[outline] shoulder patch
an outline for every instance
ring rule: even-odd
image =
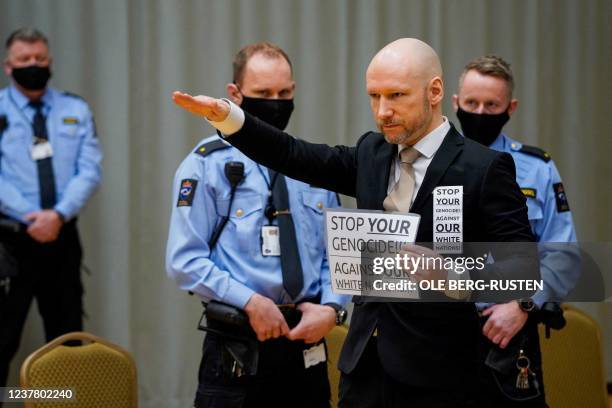
[[[558,213],[570,211],[568,200],[562,183],[556,183],[552,186],[554,191],[557,209]]]
[[[521,190],[524,196],[528,198],[536,198],[536,189],[530,188],[521,188]]]
[[[544,150],[534,146],[522,145],[522,146],[518,151],[525,154],[537,157],[541,159],[546,162],[550,162],[551,158],[550,154],[545,151]]]
[[[192,206],[193,201],[195,194],[196,188],[199,180],[191,179],[183,179],[181,182],[178,196],[177,207]]]
[[[200,155],[201,157],[205,157],[209,154],[217,150],[230,147],[230,145],[220,139],[218,139],[205,143],[204,143],[197,147],[194,153]]]

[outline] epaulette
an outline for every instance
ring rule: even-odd
[[[63,91],[62,94],[68,96],[73,97],[77,99],[85,101],[84,100],[84,98],[78,95],[67,91]]]
[[[541,159],[546,162],[550,162],[551,158],[550,154],[543,150],[539,148],[534,146],[522,145],[522,146],[518,151],[525,154],[537,157]]]
[[[201,157],[205,157],[209,154],[217,150],[230,147],[230,145],[220,139],[215,139],[215,140],[201,144],[193,153],[200,155]]]

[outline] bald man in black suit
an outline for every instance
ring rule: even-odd
[[[416,242],[433,242],[433,189],[438,186],[463,186],[463,238],[465,242],[533,242],[533,238],[528,221],[525,199],[515,181],[515,167],[510,155],[494,151],[461,136],[442,114],[441,105],[444,94],[442,71],[438,57],[431,47],[420,40],[405,38],[390,43],[375,55],[366,73],[367,90],[373,114],[381,133],[369,132],[363,135],[354,147],[314,144],[298,140],[245,113],[227,101],[177,92],[172,96],[178,105],[195,114],[206,117],[231,143],[257,162],[308,183],[354,197],[360,209],[389,210],[386,199],[399,181],[400,154],[404,148],[414,148],[419,154],[413,164],[414,190],[410,198],[404,198],[405,208],[422,216]],[[489,359],[501,349],[481,333],[484,319],[479,315],[473,303],[447,303],[442,295],[439,303],[412,303],[368,301],[357,297],[349,331],[338,365],[342,372],[340,395],[340,407],[546,407],[543,392],[536,321],[531,318],[510,343],[512,349],[518,342],[530,357],[530,368],[535,375],[530,378],[530,389],[515,393],[511,386],[500,384],[517,375],[506,370],[500,359]],[[424,276],[434,275],[436,271],[419,271]],[[416,247],[411,249],[415,255],[425,249]],[[496,265],[502,266],[505,260],[496,258]],[[510,366],[516,362],[515,356],[510,356]]]

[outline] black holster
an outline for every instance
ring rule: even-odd
[[[547,302],[542,305],[542,308],[537,311],[537,318],[539,322],[545,325],[545,334],[547,339],[550,338],[550,329],[559,330],[566,326],[566,321],[564,317],[564,312],[562,308],[559,303],[555,302]]]
[[[15,277],[18,272],[17,260],[10,250],[5,244],[0,241],[0,280],[7,278]]]
[[[518,332],[504,350],[491,343],[484,364],[490,368],[495,382],[501,392],[508,398],[515,401],[526,401],[541,398],[543,391],[541,357],[538,336],[538,324],[544,324],[546,328],[546,336],[549,337],[550,329],[561,330],[566,324],[563,314],[563,310],[557,302],[548,302],[543,304],[541,309],[531,314],[524,327]],[[530,387],[520,390],[516,385],[518,372],[517,361],[521,349],[530,362],[530,373],[527,380]],[[486,318],[480,321],[484,324]]]
[[[518,338],[513,339],[504,350],[494,345],[490,349],[485,360],[485,365],[489,367],[493,375],[493,378],[498,387],[499,391],[509,399],[515,401],[527,401],[540,397],[542,393],[541,374],[541,364],[539,348],[532,343],[526,341],[525,333],[521,331],[517,335]],[[530,371],[527,380],[529,385],[527,389],[520,389],[516,387],[517,377],[520,371],[517,367],[517,359],[522,349],[530,362]]]
[[[206,324],[202,318],[198,328],[219,337],[222,342],[224,351],[227,354],[223,356],[223,366],[224,374],[230,377],[235,376],[239,377],[243,375],[255,375],[257,371],[259,352],[258,353],[259,344],[255,334],[252,329],[249,322],[248,317],[244,311],[234,306],[219,302],[213,300],[206,304],[203,315],[206,319]]]
[[[15,277],[18,273],[18,262],[15,254],[15,241],[24,228],[22,224],[17,221],[9,219],[0,213],[0,280],[7,278]]]
[[[523,327],[511,340],[506,348],[502,349],[485,338],[484,342],[486,351],[484,365],[488,367],[499,390],[509,400],[520,402],[543,398],[542,366],[538,332],[539,315],[531,314]],[[528,388],[518,388],[517,383],[518,376],[520,371],[517,362],[521,352],[529,361],[529,371],[526,379]],[[481,317],[481,328],[487,319]]]
[[[225,351],[232,358],[228,359],[224,358],[224,370],[230,370],[232,375],[256,375],[259,353],[259,342],[255,333],[252,329],[247,314],[241,309],[225,303],[212,300],[204,304],[205,308],[198,329],[218,336],[223,343]],[[293,305],[278,305],[279,309],[283,315],[289,327],[293,328],[300,322],[302,313]],[[319,303],[319,297],[309,300]]]

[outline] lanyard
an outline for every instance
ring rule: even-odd
[[[265,209],[264,214],[268,219],[269,224],[267,225],[272,225],[273,220],[278,214],[274,205],[273,200],[272,190],[278,178],[279,174],[278,172],[275,172],[273,178],[269,183],[268,179],[261,168],[261,166],[257,163],[257,167],[265,182],[268,188],[268,195],[267,204]]]
[[[8,97],[16,111],[20,114],[25,122],[30,124],[30,126],[33,126],[33,121],[28,118],[24,112],[17,104],[12,95],[12,94],[11,90],[7,91]]]
[[[31,128],[33,129],[34,124],[33,120],[36,114],[35,112],[32,120],[29,119],[21,108],[17,104],[12,95],[12,92],[9,90],[7,93],[10,100],[13,106],[18,112],[22,117],[26,123],[30,124]],[[33,144],[36,145],[45,141],[45,139],[41,139],[35,134],[33,134]],[[47,121],[48,117],[42,111],[45,122]],[[47,136],[47,143],[49,139]],[[44,108],[44,102],[43,105]]]

